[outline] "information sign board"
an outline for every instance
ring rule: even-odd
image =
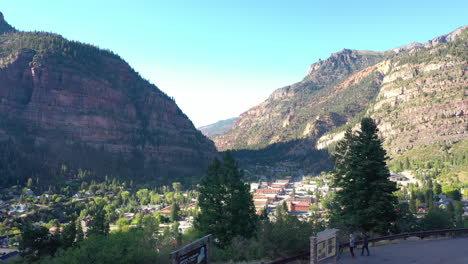
[[[209,262],[210,240],[211,234],[189,244],[178,250],[171,253],[172,264],[208,264]]]
[[[337,245],[337,229],[328,229],[324,231],[317,233],[317,259],[318,261],[323,260],[327,258],[332,257],[336,255]]]

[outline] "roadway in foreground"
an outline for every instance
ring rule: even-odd
[[[352,259],[349,252],[349,249],[344,250],[338,263],[343,264],[353,263],[372,264],[386,263],[405,264],[468,264],[468,238],[464,237],[465,238],[444,239],[423,241],[404,241],[394,244],[385,245],[374,247],[370,247],[370,256],[361,256],[361,248],[355,249],[356,258]],[[333,261],[326,261],[322,263],[333,263]]]

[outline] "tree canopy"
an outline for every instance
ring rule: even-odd
[[[393,192],[397,190],[396,184],[388,179],[390,175],[386,162],[387,157],[381,141],[378,136],[378,130],[374,121],[370,118],[363,118],[361,122],[360,130],[354,133],[349,128],[346,133],[344,140],[338,143],[334,156],[335,164],[335,172],[333,182],[334,187],[340,188],[336,195],[336,203],[332,210],[332,214],[331,223],[343,229],[351,231],[363,230],[364,231],[371,231],[382,234],[390,232],[397,218],[396,205],[397,207],[397,199]]]
[[[199,206],[201,210],[200,214],[195,218],[195,227],[203,233],[209,234],[213,234],[220,247],[227,246],[234,237],[239,236],[246,238],[252,237],[255,232],[257,218],[255,214],[255,209],[248,185],[242,182],[243,172],[238,167],[237,163],[228,151],[224,156],[222,161],[216,159],[208,166],[206,175],[202,180],[199,189]]]

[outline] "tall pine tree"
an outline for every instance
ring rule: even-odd
[[[88,228],[87,236],[96,235],[107,235],[109,232],[109,223],[106,218],[106,212],[102,207],[98,207],[97,210],[93,216],[93,218],[89,227]]]
[[[246,238],[252,237],[255,233],[257,217],[255,213],[255,209],[248,185],[242,181],[243,173],[238,167],[237,163],[229,152],[224,155],[222,162],[217,159],[207,168],[206,176],[202,179],[199,190],[199,198],[198,200],[201,211],[195,220],[195,228],[206,234],[213,234],[220,247],[226,247],[234,237],[239,236]]]
[[[388,179],[390,175],[386,162],[386,153],[382,146],[382,142],[377,135],[378,130],[376,125],[371,118],[364,118],[361,122],[361,130],[353,134],[350,129],[346,132],[344,140],[338,143],[334,156],[336,169],[333,181],[333,186],[342,189],[336,193],[335,205],[332,210],[331,224],[343,229],[351,231],[370,231],[381,234],[385,234],[393,231],[392,227],[397,219],[397,214],[396,209],[397,203],[397,199],[393,192],[397,190],[396,184]]]

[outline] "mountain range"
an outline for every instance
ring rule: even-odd
[[[359,120],[365,115],[375,119],[389,157],[389,163],[395,170],[416,165],[431,169],[448,182],[468,182],[468,102],[467,98],[468,42],[468,26],[463,26],[450,33],[422,43],[415,43],[385,51],[364,51],[345,49],[311,65],[306,76],[297,83],[275,90],[267,100],[236,117],[197,129],[171,98],[154,85],[144,79],[121,58],[113,52],[75,41],[68,40],[58,34],[20,31],[8,24],[0,12],[0,176],[0,185],[23,183],[30,178],[42,183],[51,183],[71,177],[62,174],[64,166],[76,171],[90,170],[92,174],[160,184],[177,180],[191,181],[202,173],[219,151],[231,150],[244,167],[286,165],[311,173],[333,168],[329,153],[347,128],[356,130]]]
[[[324,166],[316,166],[324,160],[314,159],[304,162],[310,156],[316,157],[317,151],[326,149],[331,150],[335,142],[342,138],[347,128],[357,129],[356,125],[362,116],[370,116],[376,120],[385,147],[390,157],[390,164],[408,158],[415,162],[446,162],[455,155],[466,163],[467,158],[460,153],[468,152],[467,138],[468,130],[468,101],[466,96],[468,84],[466,73],[468,69],[468,26],[463,26],[448,34],[432,39],[425,43],[415,43],[383,52],[350,50],[345,49],[311,65],[306,76],[300,82],[275,90],[267,100],[240,115],[233,124],[230,130],[221,135],[211,135],[219,151],[236,150],[247,164],[255,164],[260,161],[273,162],[296,161],[300,167],[309,166],[309,170],[320,171]],[[454,167],[452,171],[457,171],[451,181],[468,181],[468,175],[462,172],[468,167]],[[277,153],[267,160],[262,160],[266,149]],[[250,153],[246,159],[245,153]]]

